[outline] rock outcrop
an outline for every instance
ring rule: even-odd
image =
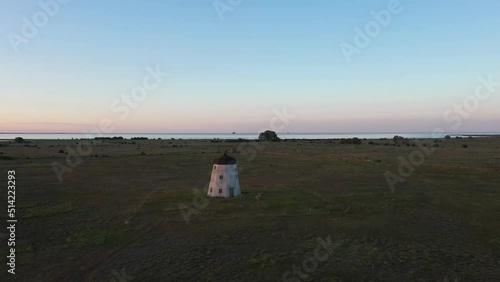
[[[278,141],[281,139],[277,136],[276,132],[269,130],[264,131],[266,132],[261,132],[258,139],[264,141]]]

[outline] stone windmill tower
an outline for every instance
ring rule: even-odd
[[[224,197],[226,198],[240,196],[241,193],[238,176],[237,162],[235,158],[230,157],[225,152],[223,156],[214,160],[212,171],[210,184],[208,190],[207,195],[211,197]]]

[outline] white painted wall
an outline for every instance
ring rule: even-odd
[[[230,164],[226,165],[222,164],[214,164],[212,169],[212,173],[210,183],[208,190],[207,195],[213,197],[230,197],[230,189],[233,188],[235,197],[241,195],[238,172],[237,168],[237,164]]]

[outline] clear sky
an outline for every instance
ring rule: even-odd
[[[472,96],[480,83],[479,77],[493,76],[493,81],[500,82],[500,0],[462,1],[401,0],[396,12],[388,8],[393,0],[369,1],[339,0],[241,0],[221,0],[214,5],[213,0],[117,1],[72,0],[65,4],[49,0],[39,2],[51,4],[44,8],[36,1],[0,1],[0,132],[77,132],[99,128],[103,122],[114,132],[254,132],[267,127],[284,108],[293,117],[279,130],[294,132],[430,132],[439,126],[446,131],[500,131],[500,86],[465,113],[459,114],[452,108]],[[145,79],[152,85],[142,100],[120,101],[133,91],[141,88]],[[148,67],[170,73],[158,83],[149,78]],[[372,28],[368,43],[355,41],[358,27],[365,34],[371,23]],[[341,47],[344,43],[358,50],[347,59]],[[373,12],[383,11],[381,15],[390,15],[374,25]]]

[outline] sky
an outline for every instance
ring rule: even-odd
[[[281,132],[430,132],[438,128],[446,132],[500,132],[500,16],[500,1],[492,0],[473,1],[387,0],[360,1],[352,0],[207,0],[131,1],[59,0],[23,1],[0,0],[0,132],[69,132],[96,131],[106,133],[175,133],[256,132],[267,128]]]

